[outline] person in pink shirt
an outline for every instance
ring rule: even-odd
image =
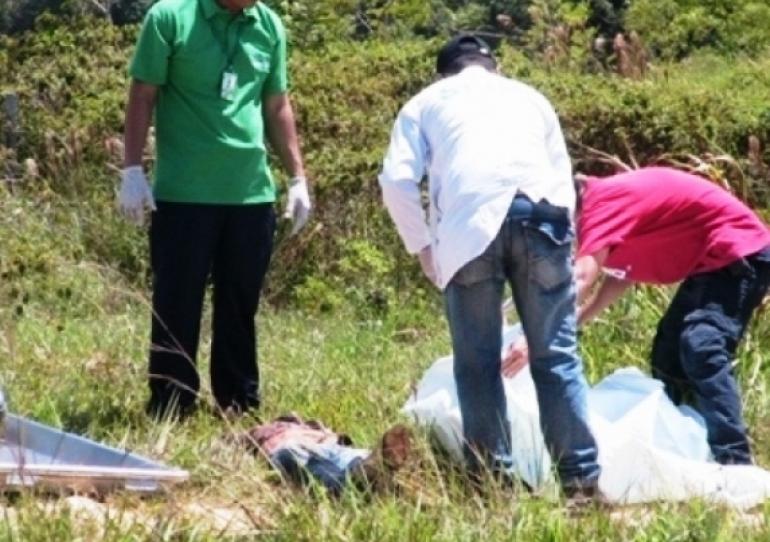
[[[579,182],[576,276],[578,287],[578,324],[586,323],[616,300],[634,283],[661,284],[681,283],[658,327],[652,348],[651,360],[653,376],[664,382],[666,392],[675,404],[691,399],[705,419],[710,447],[716,461],[725,464],[750,464],[752,457],[741,410],[740,394],[731,366],[739,342],[756,308],[760,305],[770,286],[770,233],[767,226],[747,206],[721,187],[696,175],[665,167],[649,167],[604,178],[587,178]],[[510,355],[505,368],[509,373],[516,356]],[[594,288],[601,274],[605,276],[598,287]]]
[[[675,404],[692,399],[705,420],[709,444],[716,461],[725,464],[747,464],[753,462],[741,410],[740,393],[731,369],[736,349],[753,313],[761,304],[770,284],[770,233],[767,226],[744,204],[725,190],[703,178],[670,168],[650,167],[602,178],[587,177],[578,182],[577,233],[578,248],[575,269],[578,291],[578,325],[586,323],[614,302],[634,283],[659,284],[681,283],[658,327],[652,347],[652,375],[663,382],[667,394]],[[515,344],[502,363],[505,376],[515,374],[527,361],[526,343]],[[602,274],[604,278],[598,288],[594,288]]]

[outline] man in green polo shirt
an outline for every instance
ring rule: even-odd
[[[255,318],[262,284],[271,257],[275,220],[276,187],[268,165],[263,133],[267,136],[290,177],[286,213],[293,221],[292,233],[296,233],[307,220],[311,207],[287,84],[285,30],[278,16],[262,3],[251,0],[160,0],[147,12],[129,72],[132,78],[125,120],[125,160],[118,206],[126,218],[141,225],[147,209],[151,209],[150,247],[153,278],[153,318],[149,368],[151,397],[147,409],[154,416],[189,413],[194,406],[200,382],[195,365],[203,299],[209,273],[213,283],[213,321],[211,355],[211,380],[214,397],[221,410],[241,412],[259,405]],[[154,110],[157,150],[152,189],[143,172],[142,155]]]

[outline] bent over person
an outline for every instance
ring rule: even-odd
[[[652,167],[600,179],[590,178],[583,184],[578,229],[577,277],[580,288],[590,299],[580,308],[580,323],[589,321],[618,298],[633,283],[668,284],[682,282],[658,325],[651,356],[653,376],[664,382],[666,392],[675,404],[691,398],[705,419],[709,446],[716,461],[725,464],[747,464],[753,462],[742,416],[740,393],[731,368],[735,352],[753,314],[770,287],[770,230],[746,205],[720,187],[700,177],[670,168]],[[593,298],[587,295],[603,268],[607,271]]]
[[[513,289],[514,299],[532,355],[532,371],[540,406],[540,418],[547,448],[557,465],[565,494],[594,493],[599,473],[596,444],[587,424],[586,384],[576,348],[575,288],[571,258],[572,227],[571,216],[575,200],[570,163],[558,120],[550,103],[533,88],[499,75],[489,45],[472,35],[460,35],[446,44],[437,57],[437,71],[442,78],[409,100],[398,115],[379,179],[385,204],[409,253],[417,255],[427,276],[443,290],[454,353],[454,369],[466,443],[465,457],[473,473],[485,467],[504,477],[512,472],[511,439],[501,372],[502,324],[501,304],[506,280]],[[419,183],[427,172],[430,205],[428,225],[421,203]]]
[[[287,87],[285,30],[277,15],[262,3],[251,0],[160,0],[147,12],[129,72],[132,78],[125,122],[125,160],[119,199],[121,209],[128,219],[141,224],[146,209],[152,209],[150,244],[153,285],[152,341],[149,366],[151,397],[147,409],[152,415],[185,414],[192,410],[200,384],[195,364],[203,298],[209,274],[213,283],[213,328],[211,352],[211,383],[215,400],[221,409],[241,412],[260,405],[256,351],[255,316],[273,245],[276,189],[268,164],[263,135],[265,131],[291,178],[286,212],[294,219],[294,233],[307,221],[310,203]],[[141,159],[153,111],[155,115],[157,153],[152,190],[144,175]]]

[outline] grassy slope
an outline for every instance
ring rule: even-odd
[[[219,533],[212,519],[216,507],[249,510],[259,531],[275,539],[429,539],[636,540],[641,541],[770,539],[765,510],[758,513],[760,524],[749,527],[741,516],[700,503],[643,507],[619,514],[593,513],[579,519],[569,518],[562,507],[524,496],[493,493],[484,501],[466,491],[454,476],[438,472],[430,452],[421,450],[421,463],[406,474],[406,490],[399,499],[387,495],[370,502],[352,492],[339,503],[281,488],[265,465],[228,446],[222,437],[237,429],[204,412],[183,426],[150,425],[143,415],[145,358],[148,322],[147,291],[138,287],[147,260],[141,235],[113,217],[109,180],[115,180],[100,164],[81,165],[54,152],[42,155],[56,191],[78,205],[66,204],[43,186],[33,186],[34,198],[12,197],[0,186],[0,377],[17,412],[179,465],[192,471],[192,482],[164,497],[142,501],[133,496],[111,497],[110,504],[124,516],[106,522],[102,516],[88,525],[62,508],[61,501],[24,497],[0,506],[0,540],[128,539],[216,539]],[[263,312],[261,322],[264,418],[291,411],[318,418],[366,445],[395,420],[413,382],[435,358],[449,349],[438,296],[417,306],[414,295],[384,315],[363,314],[350,307],[324,316],[276,309]],[[403,59],[392,59],[388,48],[377,53],[370,67],[368,57],[335,50],[317,59],[323,70],[313,69],[314,55],[305,55],[296,68],[309,92],[298,98],[306,125],[305,146],[328,208],[315,218],[333,232],[354,233],[379,242],[394,233],[370,219],[361,227],[354,206],[331,205],[333,201],[379,200],[372,177],[398,99],[415,89],[399,87],[401,79],[416,85],[411,59],[424,59],[423,46],[406,46]],[[536,68],[525,78],[542,87],[566,115],[565,126],[575,137],[627,157],[616,136],[640,121],[650,132],[674,126],[682,132],[669,137],[689,150],[716,127],[669,105],[669,95],[702,104],[721,131],[733,126],[754,126],[766,106],[767,59],[729,69],[725,61],[705,59],[659,72],[639,84],[590,76],[551,77]],[[71,72],[83,87],[83,100],[64,101],[64,111],[45,103],[25,116],[42,136],[42,126],[64,129],[71,124],[115,128],[124,91],[125,52],[118,46],[134,39],[113,35],[114,47],[96,59],[113,67],[90,74],[87,61],[49,52],[57,48],[88,49],[68,46],[75,34],[88,43],[108,43],[101,34],[89,35],[88,27],[80,32],[45,37],[21,81],[33,88]],[[582,346],[589,378],[593,383],[617,367],[629,364],[644,366],[655,324],[667,302],[668,291],[643,288],[637,290],[585,333]],[[770,317],[762,315],[746,339],[737,366],[759,462],[770,467],[768,373],[762,363],[770,349]],[[316,269],[327,269],[333,244],[312,238],[321,258],[307,257],[317,252],[299,250],[299,258],[279,257],[284,273],[308,262]],[[509,50],[503,60],[512,73],[530,70]],[[355,198],[342,188],[335,192],[333,181],[355,187]],[[339,84],[346,72],[361,89]],[[207,347],[204,337],[200,368],[205,375]],[[638,158],[656,150],[634,147]],[[203,508],[203,516],[189,512],[194,503]],[[102,141],[88,143],[94,155]],[[380,74],[398,72],[393,82]],[[361,149],[344,146],[365,141]],[[354,121],[334,124],[337,117]],[[624,100],[612,101],[617,91]]]
[[[487,500],[468,492],[453,473],[443,473],[421,439],[420,461],[405,473],[405,490],[399,498],[388,495],[369,501],[353,491],[339,503],[281,488],[266,466],[228,445],[223,438],[236,429],[204,411],[183,426],[151,425],[142,414],[147,316],[146,293],[126,288],[120,276],[83,259],[77,214],[0,193],[0,236],[4,241],[0,313],[0,371],[15,411],[189,468],[193,481],[164,497],[142,501],[131,495],[112,497],[109,502],[119,517],[85,520],[55,500],[24,496],[10,503],[0,527],[0,540],[102,539],[217,539],[221,533],[213,522],[214,508],[248,509],[256,529],[273,539],[470,540],[474,539],[591,540],[766,540],[770,534],[762,511],[747,525],[745,517],[701,503],[642,507],[614,513],[596,512],[572,519],[562,507],[540,499],[491,491]],[[294,410],[347,432],[360,444],[372,442],[382,430],[399,419],[398,410],[413,383],[432,360],[449,349],[438,299],[429,307],[402,306],[378,318],[347,312],[316,316],[296,311],[263,311],[261,322],[264,418]],[[615,367],[631,363],[643,366],[656,319],[665,305],[667,292],[641,288],[586,333],[583,348],[590,380],[596,381]],[[752,329],[738,364],[750,424],[755,430],[755,447],[764,465],[770,464],[770,436],[767,432],[767,375],[761,362],[770,345],[769,318],[764,314]],[[13,266],[14,253],[36,247],[25,270]],[[200,360],[205,373],[206,346]],[[193,504],[203,511],[191,513]]]

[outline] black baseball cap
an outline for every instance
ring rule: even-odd
[[[485,57],[494,60],[491,48],[484,40],[472,34],[461,34],[454,37],[445,44],[441,49],[437,57],[436,68],[437,73],[444,74],[448,72],[452,63],[464,56],[476,56]]]

